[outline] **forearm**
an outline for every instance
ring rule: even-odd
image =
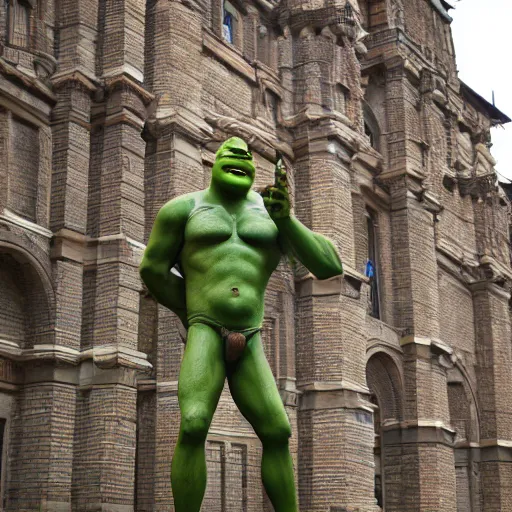
[[[285,244],[302,264],[319,279],[326,279],[343,273],[342,263],[332,242],[322,235],[312,232],[297,219],[292,216],[281,219],[273,219],[277,226]]]
[[[141,267],[140,272],[141,278],[151,294],[158,302],[172,311],[177,315],[186,327],[187,325],[186,311],[185,280],[169,272],[158,272],[148,267]]]

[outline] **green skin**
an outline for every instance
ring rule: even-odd
[[[255,175],[255,166],[247,144],[239,138],[231,138],[224,143],[217,153],[209,189],[178,197],[164,205],[158,213],[140,268],[141,278],[157,301],[174,312],[189,330],[179,378],[178,394],[181,413],[180,432],[173,459],[171,479],[176,512],[199,512],[206,486],[205,442],[210,424],[227,376],[232,397],[241,412],[253,427],[263,446],[261,474],[264,486],[276,512],[298,512],[292,461],[289,451],[290,424],[263,349],[259,332],[250,337],[242,354],[235,362],[226,362],[224,354],[224,342],[218,331],[206,322],[187,322],[195,315],[203,315],[233,332],[261,326],[264,316],[264,297],[267,284],[283,253],[296,257],[320,280],[343,274],[338,254],[330,241],[321,235],[313,233],[290,214],[290,204],[286,182],[286,173],[279,161],[276,167],[276,182],[259,194],[251,190]],[[169,271],[178,263],[184,279]]]

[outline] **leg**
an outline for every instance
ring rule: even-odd
[[[190,327],[179,378],[178,395],[181,413],[180,431],[172,462],[171,481],[176,512],[199,512],[206,487],[206,477],[205,442],[210,424],[223,388],[225,377],[225,369],[223,357],[223,344],[219,335],[209,326],[202,324],[195,324]]]
[[[261,472],[264,486],[276,512],[298,512],[292,460],[289,451],[289,438],[291,434],[291,427],[275,382],[263,350],[260,332],[251,337],[241,358],[228,372],[228,377],[231,394],[240,411],[251,424],[263,445],[262,467]]]

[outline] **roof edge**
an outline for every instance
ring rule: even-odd
[[[473,106],[487,115],[490,119],[493,125],[505,124],[511,122],[511,119],[494,105],[489,102],[465,83],[460,81],[462,96],[470,102]]]
[[[450,23],[454,20],[453,19],[448,13],[448,9],[452,9],[453,7],[444,0],[430,0],[430,4],[432,5],[434,9],[436,9],[441,16],[445,22]]]

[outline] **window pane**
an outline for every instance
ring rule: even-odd
[[[234,6],[230,2],[226,1],[223,4],[223,20],[222,31],[223,39],[229,43],[234,45],[235,41],[237,28],[237,19],[238,13]]]

